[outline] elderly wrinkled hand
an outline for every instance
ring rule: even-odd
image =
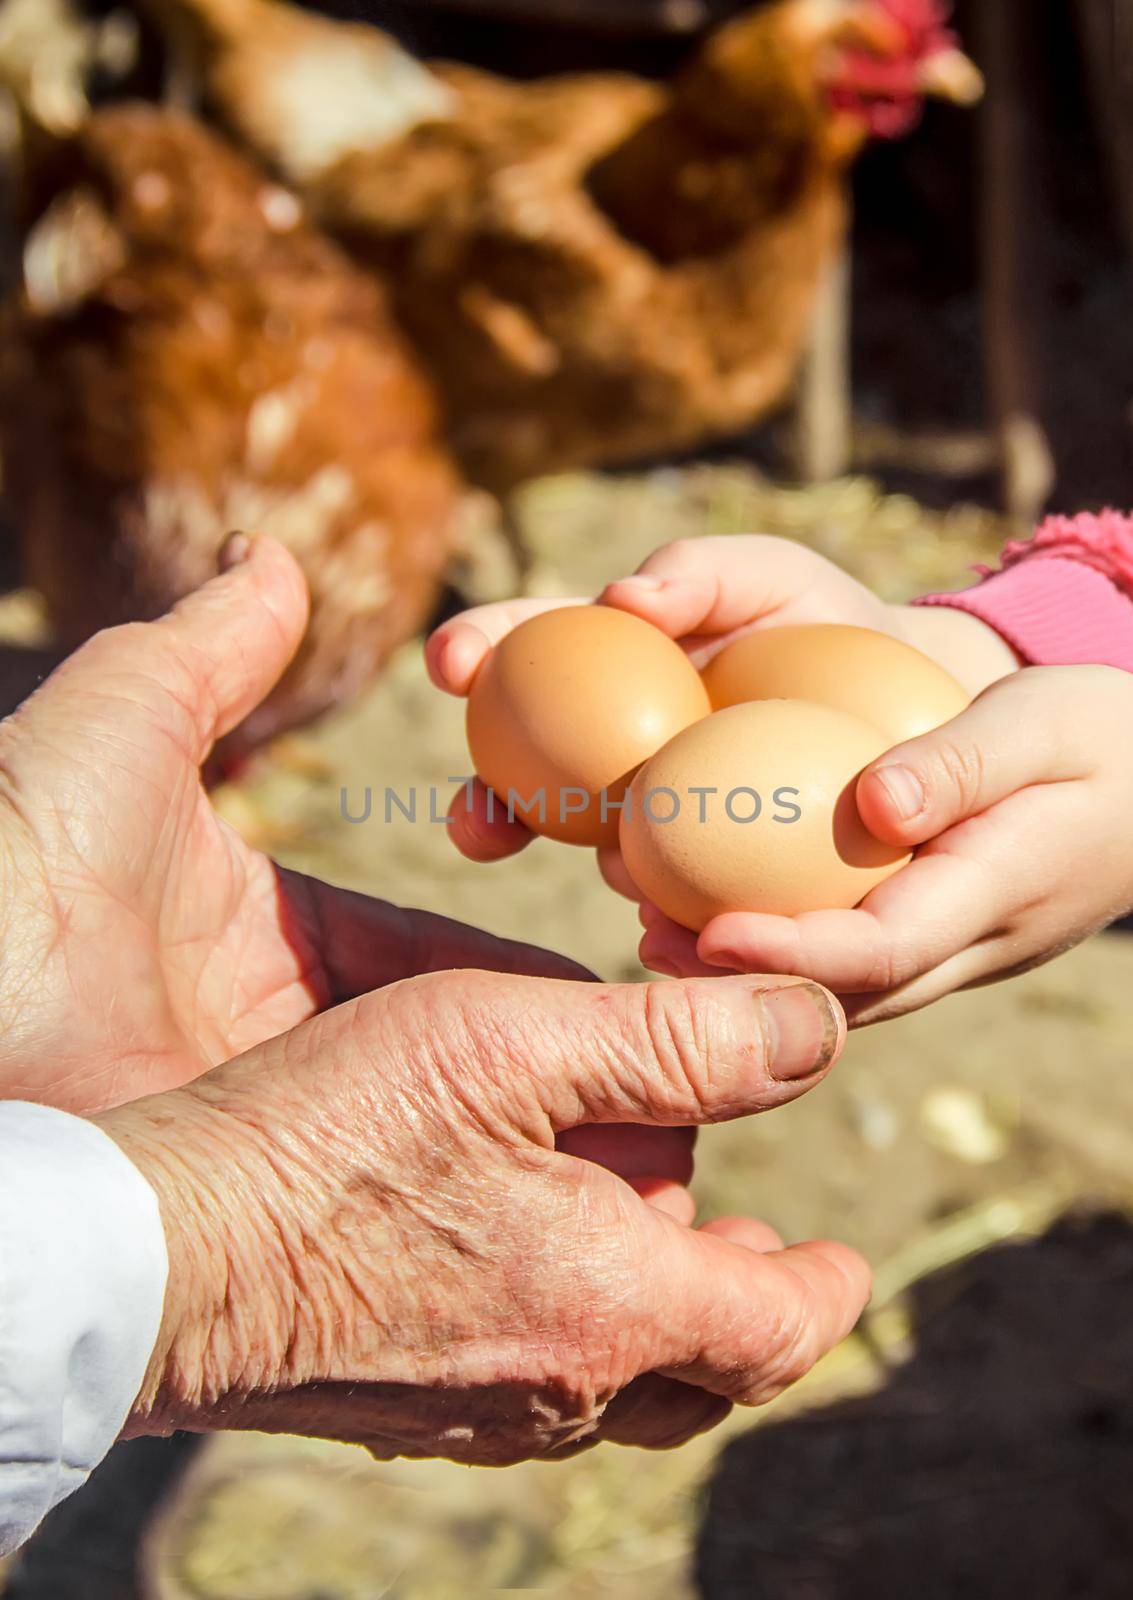
[[[733,1401],[757,1403],[800,1375],[855,1322],[867,1292],[868,1270],[854,1253],[821,1243],[785,1250],[766,1226],[731,1218],[695,1230],[689,1192],[694,1125],[781,1105],[821,1080],[845,1037],[839,1006],[818,986],[780,979],[605,989],[566,959],[284,873],[218,820],[199,777],[214,741],[255,708],[297,648],[307,609],[296,565],[270,540],[230,549],[228,570],[160,621],[108,631],[78,652],[0,730],[0,852],[5,872],[5,938],[0,954],[0,1099],[36,1099],[92,1117],[157,1194],[169,1266],[162,1327],[129,1427],[136,1433],[243,1426],[357,1439],[375,1451],[497,1462],[568,1452],[600,1438],[670,1445],[715,1422]]]
[[[718,1421],[733,1402],[758,1405],[798,1378],[855,1323],[868,1293],[868,1271],[855,1253],[828,1243],[785,1248],[766,1226],[734,1218],[693,1229],[690,1210],[649,1206],[621,1178],[568,1152],[572,1129],[654,1122],[688,1152],[684,1126],[736,1117],[789,1102],[821,1080],[845,1037],[838,1006],[817,986],[742,978],[623,988],[460,971],[402,982],[322,1016],[181,1089],[106,1113],[97,1120],[157,1190],[169,1245],[170,1284],[161,1334],[129,1428],[134,1433],[238,1427],[319,1434],[363,1444],[377,1455],[435,1455],[493,1464],[566,1453],[602,1439],[655,1447],[674,1445]]]
[[[228,570],[159,621],[107,630],[73,655],[0,729],[0,862],[4,884],[0,979],[0,1099],[32,1099],[84,1113],[185,1083],[209,1068],[304,1021],[327,1006],[417,972],[464,966],[572,977],[582,972],[574,963],[423,913],[407,911],[282,870],[239,838],[214,812],[199,773],[216,740],[250,713],[269,691],[299,646],[308,614],[305,583],[295,561],[275,541],[236,538],[227,549]]]

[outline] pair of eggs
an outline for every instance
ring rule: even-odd
[[[784,915],[854,906],[908,860],[907,854],[870,836],[858,815],[854,786],[861,771],[889,748],[943,724],[966,708],[970,698],[949,674],[915,649],[887,635],[839,624],[774,627],[742,635],[698,672],[683,651],[659,629],[625,612],[590,605],[550,611],[521,624],[490,653],[470,689],[467,726],[473,765],[498,802],[538,834],[576,845],[619,848],[639,890],[677,923],[698,931],[725,911],[758,911]]]

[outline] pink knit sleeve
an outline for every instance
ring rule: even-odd
[[[1006,546],[998,573],[982,568],[983,580],[974,587],[957,593],[929,595],[913,603],[961,609],[990,625],[1031,665],[1102,664],[1133,672],[1133,518],[1107,510],[1099,515],[1083,514],[1072,518],[1054,517],[1041,524],[1031,540],[1014,542]]]

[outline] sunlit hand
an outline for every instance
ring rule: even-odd
[[[612,582],[600,596],[601,603],[632,612],[676,639],[699,667],[741,634],[769,627],[818,622],[859,626],[890,634],[925,651],[976,693],[1018,664],[1009,648],[984,624],[960,612],[887,605],[841,569],[806,547],[788,540],[763,536],[733,536],[680,541],[654,552],[634,576]],[[540,612],[577,601],[520,601],[484,606],[453,619],[431,636],[426,656],[433,682],[450,693],[465,696],[487,653],[520,622]],[[459,795],[452,809],[451,837],[459,849],[473,860],[492,861],[511,855],[532,841],[531,833],[499,804],[489,807],[486,791],[478,784]],[[608,882],[620,892],[638,898],[616,852],[603,852],[599,860]]]
[[[1000,980],[1047,961],[1133,908],[1133,677],[1110,667],[1029,668],[991,687],[968,711],[943,728],[891,751],[863,773],[858,785],[859,810],[872,832],[891,843],[920,848],[912,863],[869,895],[857,910],[817,912],[791,919],[737,913],[716,918],[698,938],[648,911],[647,953],[653,963],[681,974],[711,969],[799,973],[825,983],[841,996],[853,1020],[868,1023],[917,1009],[955,990]]]
[[[577,976],[574,964],[422,913],[402,911],[279,869],[218,819],[200,782],[200,769],[215,742],[264,698],[297,648],[308,616],[305,584],[294,560],[272,540],[235,541],[228,547],[229,570],[160,621],[107,630],[74,654],[20,710],[0,725],[0,867],[3,887],[0,956],[0,1098],[33,1098],[83,1113],[177,1085],[310,1017],[328,1005],[414,973],[460,965]]]
[[[653,1447],[674,1445],[720,1420],[732,1403],[760,1404],[803,1373],[854,1324],[868,1293],[868,1270],[854,1253],[829,1243],[784,1248],[765,1225],[734,1218],[691,1229],[691,1201],[681,1215],[649,1206],[612,1174],[555,1148],[582,1122],[612,1134],[635,1120],[669,1129],[737,1117],[789,1102],[819,1081],[842,1045],[842,1016],[827,994],[811,985],[748,979],[616,987],[458,971],[403,982],[329,1013],[182,1088],[96,1119],[156,1188],[166,1229],[171,1271],[161,1334],[129,1431],[139,1433],[236,1427],[317,1434],[361,1443],[378,1455],[436,1455],[494,1464],[569,1452],[603,1438]]]

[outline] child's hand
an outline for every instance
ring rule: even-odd
[[[858,1025],[915,1010],[953,991],[1009,977],[1054,957],[1133,908],[1133,675],[1108,667],[1031,668],[996,684],[950,725],[884,754],[858,780],[859,809],[872,833],[890,842],[923,847],[911,864],[872,893],[857,910],[809,913],[793,919],[734,913],[714,919],[698,938],[644,906],[642,958],[648,966],[679,975],[720,969],[794,974],[817,979],[839,994]]]
[[[741,633],[770,626],[818,622],[850,624],[893,634],[929,653],[975,693],[1016,664],[1008,648],[983,624],[957,611],[913,609],[888,605],[837,567],[804,546],[779,538],[728,536],[676,542],[652,554],[635,576],[610,583],[600,602],[636,614],[676,639],[699,666]],[[537,613],[583,600],[518,600],[474,609],[439,628],[427,645],[427,661],[434,683],[451,693],[464,696],[488,651],[519,623]],[[488,861],[510,856],[530,842],[532,834],[497,805],[489,821],[486,791],[475,785],[470,799],[462,792],[452,810],[452,841],[471,859]],[[637,899],[615,852],[604,852],[601,865],[610,885]]]

